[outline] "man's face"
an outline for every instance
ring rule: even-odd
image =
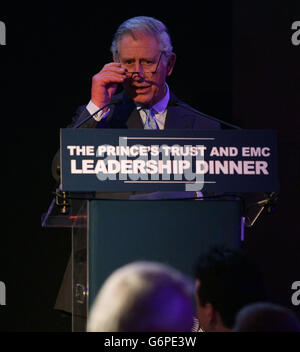
[[[124,35],[121,39],[119,45],[119,62],[131,72],[137,72],[132,75],[128,74],[128,78],[124,81],[124,88],[127,95],[137,103],[148,107],[152,106],[162,99],[166,93],[166,84],[165,86],[166,77],[171,74],[175,63],[175,54],[171,55],[167,62],[166,58],[162,54],[156,73],[146,73],[147,67],[151,67],[148,71],[153,71],[158,63],[161,52],[156,38],[150,35],[145,35],[139,34],[134,38],[130,35]]]

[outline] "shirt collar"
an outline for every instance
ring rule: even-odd
[[[168,104],[170,97],[169,87],[168,87],[167,83],[165,83],[166,87],[166,93],[165,95],[161,100],[151,107],[153,109],[158,113],[161,114],[165,111],[168,105]],[[138,108],[142,108],[143,107],[139,104],[135,104]]]

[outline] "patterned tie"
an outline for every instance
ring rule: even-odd
[[[145,111],[146,115],[146,121],[144,127],[144,129],[159,129],[155,118],[153,109],[152,108],[148,109],[144,109],[146,108],[142,109]]]

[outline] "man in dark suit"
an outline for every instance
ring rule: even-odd
[[[175,64],[176,58],[167,29],[163,23],[153,18],[140,16],[128,20],[121,24],[114,36],[111,48],[113,62],[106,64],[101,71],[93,76],[90,102],[85,106],[79,108],[70,127],[77,126],[92,114],[96,114],[79,127],[85,128],[133,128],[156,129],[200,129],[207,130],[220,129],[220,123],[206,117],[178,99],[170,90],[166,82],[167,77],[171,75]],[[71,307],[65,308],[70,302],[70,296],[64,293],[69,294],[71,287],[62,288],[55,308],[69,311]],[[57,168],[59,157],[57,153],[52,165],[53,176],[58,180]],[[128,195],[113,194],[113,196],[106,194],[104,198],[128,198]],[[116,94],[119,83],[123,85],[124,90],[120,94]],[[108,105],[102,112],[96,113],[98,109]],[[70,280],[63,281],[70,284]]]
[[[109,104],[109,106],[84,123],[79,127],[88,128],[134,128],[157,129],[200,129],[205,130],[220,129],[220,123],[203,115],[181,101],[170,91],[166,81],[167,77],[172,74],[176,58],[166,26],[161,22],[153,18],[141,16],[132,18],[121,24],[115,34],[111,47],[113,62],[107,64],[92,78],[91,100],[87,105],[79,108],[69,128],[79,124],[90,115],[95,113],[99,108]],[[59,152],[53,160],[52,169],[53,175],[58,182],[57,167],[59,163]],[[121,94],[115,94],[120,83],[124,89]]]
[[[150,128],[147,119],[153,120],[153,129],[220,129],[219,123],[209,119],[204,116],[189,109],[189,107],[173,95],[166,83],[166,78],[172,74],[176,59],[166,27],[163,23],[153,18],[141,16],[129,19],[120,25],[114,37],[111,49],[113,57],[113,62],[106,64],[99,73],[93,76],[90,102],[77,118],[77,123],[89,114],[93,113],[99,108],[107,104],[118,103],[98,115],[82,127],[131,128]],[[118,84],[122,84],[124,89],[123,93],[115,96]],[[150,109],[150,118],[144,114],[144,108]]]

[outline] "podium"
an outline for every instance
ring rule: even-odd
[[[159,193],[165,197],[149,197],[148,195],[123,199],[105,199],[105,193],[99,196],[84,184],[85,175],[80,175],[79,190],[73,181],[65,183],[73,186],[65,189],[60,194],[60,207],[55,206],[53,201],[48,211],[42,218],[42,225],[52,227],[66,227],[71,229],[72,237],[72,258],[69,269],[72,277],[71,290],[69,294],[69,308],[72,314],[72,331],[85,331],[87,317],[90,309],[101,286],[108,276],[116,269],[131,262],[144,260],[162,262],[172,266],[193,278],[194,268],[198,257],[212,246],[223,244],[231,248],[240,248],[243,239],[244,227],[244,205],[241,197],[226,193],[221,195],[211,194],[197,199],[193,196],[180,197],[170,193]],[[104,131],[83,131],[76,130],[76,134],[100,133],[105,133]],[[60,209],[69,209],[69,213],[61,214],[57,211]],[[101,191],[103,191],[103,180],[98,179]],[[74,141],[68,142],[61,146],[75,145]],[[160,185],[156,185],[153,190],[155,195]],[[128,191],[132,192],[132,187],[137,187],[130,184]],[[63,173],[62,188],[66,179]],[[109,183],[109,191],[114,186]],[[82,192],[85,187],[89,193]],[[67,163],[62,162],[63,169]],[[67,202],[64,197],[67,191]]]
[[[242,208],[240,199],[224,200],[192,200],[188,199],[170,200],[97,200],[80,201],[76,214],[66,216],[64,226],[61,217],[50,216],[44,226],[54,226],[57,220],[57,226],[71,227],[72,232],[72,298],[72,331],[85,331],[85,325],[89,310],[104,280],[116,269],[132,261],[143,260],[157,261],[169,264],[193,278],[193,272],[198,256],[213,245],[224,244],[232,248],[239,248],[241,244],[241,237],[243,230]]]

